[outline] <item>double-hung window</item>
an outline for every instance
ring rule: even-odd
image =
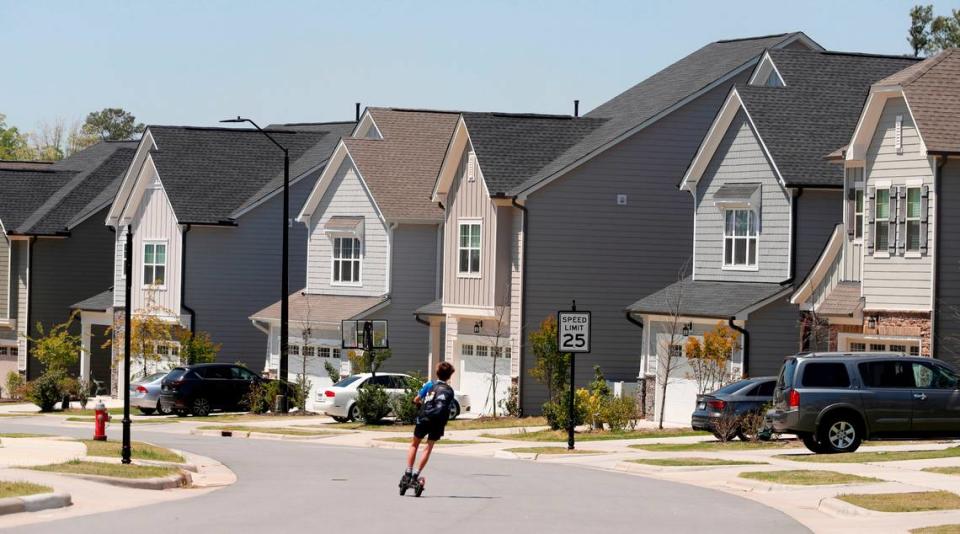
[[[921,187],[908,187],[906,195],[906,219],[905,238],[906,251],[911,252],[920,252],[921,216]]]
[[[886,251],[889,245],[890,215],[890,188],[880,189],[876,190],[874,221],[875,220],[874,250],[879,251]]]
[[[756,213],[750,209],[729,209],[725,212],[724,239],[724,266],[736,268],[752,268],[757,266],[757,220]]]
[[[165,282],[166,254],[166,243],[148,242],[144,244],[144,258],[143,262],[144,268],[143,284],[149,286],[163,286]]]
[[[459,227],[458,258],[458,273],[462,275],[480,275],[481,240],[481,224],[478,222],[460,222]]]
[[[855,190],[854,225],[854,238],[859,239],[863,238],[864,216],[864,191],[862,187]]]
[[[332,279],[335,284],[358,285],[361,283],[361,243],[360,239],[352,237],[336,237],[334,240],[334,247],[332,259]]]

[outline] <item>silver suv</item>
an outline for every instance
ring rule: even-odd
[[[816,453],[854,452],[863,440],[885,438],[960,437],[960,393],[956,371],[943,362],[926,357],[910,356],[897,353],[806,353],[787,358],[781,369],[773,399],[773,408],[767,413],[775,432],[795,434],[802,439],[807,448]]]

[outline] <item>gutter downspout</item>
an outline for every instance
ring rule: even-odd
[[[646,410],[647,406],[647,396],[646,377],[643,377],[643,382],[640,393],[641,398],[640,401],[641,406],[640,409],[642,419],[646,420],[647,414]],[[625,318],[631,323],[637,326],[641,329],[641,359],[643,351],[642,347],[643,343],[643,332],[644,326],[643,322],[634,318],[630,310],[625,310]],[[641,361],[641,369],[643,365]],[[638,376],[638,382],[640,379]]]
[[[520,410],[522,414],[523,386],[523,363],[525,360],[525,329],[527,309],[527,245],[529,238],[529,216],[527,208],[517,202],[517,196],[511,198],[511,205],[520,210],[522,214],[522,229],[521,274],[521,297],[519,354],[520,370],[517,379],[518,401],[520,405]]]
[[[195,334],[196,314],[195,310],[188,306],[185,299],[186,291],[186,268],[187,234],[191,228],[191,224],[186,224],[182,233],[181,260],[181,271],[180,275],[181,279],[181,307],[190,313],[190,330],[191,334]]]
[[[26,344],[25,367],[24,371],[26,380],[29,380],[30,374],[30,357],[31,351],[30,326],[32,323],[32,309],[33,273],[34,245],[36,240],[36,236],[31,236],[28,241],[27,283],[26,316],[26,325],[25,329],[26,335]]]
[[[750,343],[749,332],[745,329],[735,324],[735,318],[731,316],[728,320],[728,324],[730,328],[738,332],[743,336],[742,349],[742,359],[741,374],[742,378],[748,378],[749,352]]]
[[[801,187],[796,189],[797,193],[792,196],[791,233],[790,263],[789,276],[782,284],[788,284],[794,281],[796,272],[797,254],[797,240],[798,200],[803,194],[804,189]]]
[[[939,347],[940,343],[937,339],[937,335],[939,323],[937,308],[939,302],[940,288],[941,285],[939,280],[941,271],[938,265],[938,259],[942,238],[942,228],[934,228],[934,241],[933,266],[935,274],[934,278],[932,315],[931,334],[932,345],[931,350],[931,355],[934,356],[939,353]],[[941,200],[939,197],[942,179],[942,170],[950,156],[943,153],[939,159],[935,172],[934,181],[934,187],[937,198],[935,204],[934,217],[934,224],[940,226],[941,204]]]

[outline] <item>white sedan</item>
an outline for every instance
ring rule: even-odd
[[[359,420],[360,416],[359,408],[355,403],[357,396],[358,388],[366,384],[374,384],[382,386],[390,397],[396,397],[404,394],[409,375],[397,373],[377,373],[375,377],[369,373],[349,376],[322,391],[316,406],[318,410],[340,422]],[[455,419],[462,411],[470,411],[469,395],[456,394],[455,399],[451,406],[450,419]]]

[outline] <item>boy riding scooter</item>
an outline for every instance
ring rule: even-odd
[[[403,495],[407,489],[413,487],[418,497],[423,493],[425,479],[420,476],[428,461],[434,445],[444,434],[445,427],[449,417],[451,404],[454,399],[454,390],[447,382],[454,372],[454,367],[448,362],[441,362],[437,365],[436,372],[437,380],[428,382],[422,387],[414,401],[420,408],[416,421],[413,438],[408,451],[407,468],[400,482],[400,494]],[[419,446],[425,437],[428,441],[417,470],[414,466]]]

